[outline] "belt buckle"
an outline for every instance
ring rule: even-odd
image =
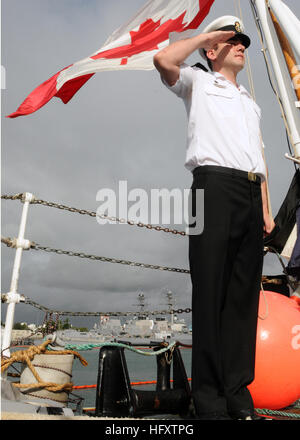
[[[254,182],[255,182],[257,177],[255,173],[252,172],[248,172],[248,180]]]

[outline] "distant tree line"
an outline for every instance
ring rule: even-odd
[[[59,320],[57,324],[54,320],[50,321],[47,321],[46,325],[47,329],[52,330],[64,330],[72,328],[72,329],[77,330],[83,332],[88,331],[88,328],[84,327],[75,327],[70,323],[69,318],[67,318],[63,321]],[[18,330],[29,330],[28,325],[25,323],[16,322],[13,327],[13,329]]]

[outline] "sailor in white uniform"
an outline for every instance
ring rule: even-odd
[[[200,419],[255,419],[253,402],[247,387],[254,379],[255,351],[258,305],[263,261],[263,235],[272,232],[274,223],[269,213],[266,185],[267,172],[263,156],[260,129],[261,110],[244,87],[237,82],[237,75],[245,65],[245,50],[250,46],[250,39],[244,32],[244,25],[238,17],[225,16],[213,21],[200,35],[171,44],[154,56],[154,63],[161,76],[163,83],[185,103],[188,119],[187,147],[185,167],[193,173],[192,193],[194,205],[196,189],[204,189],[204,229],[201,234],[189,235],[189,256],[192,285],[193,335],[192,364],[192,392],[196,416]],[[207,60],[210,70],[201,65],[192,67],[185,64],[186,58],[197,50]]]

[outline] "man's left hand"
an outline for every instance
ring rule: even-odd
[[[275,226],[275,223],[273,218],[269,213],[265,213],[264,216],[264,228],[263,226],[264,233],[265,235],[269,235],[271,233]]]

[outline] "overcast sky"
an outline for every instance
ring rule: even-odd
[[[131,18],[146,0],[2,0],[2,63],[6,72],[6,87],[2,92],[2,194],[33,193],[37,198],[89,210],[96,211],[99,205],[95,196],[100,189],[109,188],[118,192],[119,181],[127,180],[128,189],[141,188],[149,194],[152,188],[185,189],[191,186],[191,174],[184,168],[186,137],[186,116],[183,104],[162,85],[157,71],[99,72],[83,87],[67,105],[55,98],[34,114],[10,120],[4,116],[12,113],[32,90],[59,70],[91,54],[101,47],[112,32]],[[175,294],[177,307],[191,307],[191,285],[189,275],[94,261],[32,250],[23,252],[18,292],[45,306],[56,310],[79,311],[118,311],[137,310],[137,295],[142,291],[145,295],[148,309],[166,309],[164,293],[169,289]],[[45,246],[140,262],[188,269],[188,238],[126,225],[99,225],[94,218],[37,205],[30,205],[25,238]],[[244,23],[252,41],[249,53],[253,72],[257,104],[262,108],[262,129],[270,178],[269,182],[273,214],[277,214],[294,174],[294,164],[283,157],[288,150],[285,131],[277,102],[269,84],[258,37],[248,0],[241,0]],[[23,204],[18,201],[3,201],[2,206],[2,236],[17,237]],[[15,251],[2,245],[2,292],[9,292]],[[200,31],[211,21],[221,15],[236,15],[234,0],[216,0],[210,13],[200,27]],[[16,305],[15,321],[42,322],[44,314],[28,305]],[[265,257],[264,275],[282,274],[282,267],[273,255]],[[300,2],[296,0],[284,0],[296,15],[300,17]],[[244,71],[239,79],[249,91],[247,77]],[[199,60],[195,53],[188,61],[192,64]],[[5,321],[6,306],[2,306],[2,321]],[[75,325],[86,321],[71,318]],[[92,318],[88,324],[96,322],[98,318]],[[183,315],[188,321],[191,315]]]

